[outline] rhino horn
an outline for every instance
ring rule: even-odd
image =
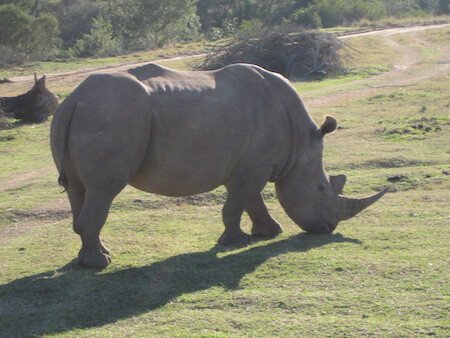
[[[378,193],[372,196],[364,198],[357,199],[353,198],[348,198],[341,195],[338,196],[339,202],[341,208],[340,213],[340,220],[345,220],[355,216],[357,214],[365,209],[380,199],[388,190],[386,187],[385,189]]]

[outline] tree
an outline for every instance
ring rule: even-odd
[[[30,24],[31,18],[25,11],[18,7],[10,4],[0,6],[0,31],[2,32],[0,35],[0,44],[17,47],[24,43],[24,39],[29,33],[28,29]]]
[[[22,9],[13,5],[9,4],[0,6],[0,30],[3,34],[0,34],[0,45],[2,45],[2,50],[0,64],[8,64],[21,63],[29,59],[43,58],[54,54],[59,44],[59,34],[58,23],[55,17],[47,14],[34,18]]]
[[[122,2],[125,23],[121,29],[126,38],[136,39],[147,39],[146,43],[153,43],[157,46],[163,45],[175,37],[173,28],[178,26],[181,30],[184,22],[184,26],[190,21],[185,19],[195,14],[195,0],[173,0],[169,1],[163,0],[132,0]]]

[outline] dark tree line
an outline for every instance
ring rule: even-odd
[[[296,25],[313,28],[334,26],[351,23],[365,18],[371,20],[389,16],[401,16],[449,13],[449,0],[0,0],[0,67],[32,60],[41,60],[55,57],[66,57],[103,56],[158,47],[174,41],[186,41],[202,37],[212,40],[247,32],[256,31],[282,25]]]

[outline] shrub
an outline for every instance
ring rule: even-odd
[[[28,52],[33,55],[33,59],[44,59],[49,56],[53,55],[58,52],[58,48],[60,47],[61,41],[59,37],[59,25],[57,19],[53,16],[47,14],[43,14],[36,18],[30,23],[31,37],[29,44]]]
[[[331,27],[339,25],[351,23],[363,18],[368,18],[372,20],[380,18],[386,14],[386,9],[383,0],[375,0],[371,1],[359,0],[318,0],[317,5],[317,10],[325,27]]]
[[[92,28],[93,20],[100,15],[101,7],[101,3],[96,1],[84,0],[74,0],[70,2],[66,1],[61,2],[56,11],[56,16],[59,22],[61,29],[61,34],[60,34],[64,47],[70,47],[74,45],[76,41],[82,38],[83,34],[88,34]]]
[[[388,15],[397,17],[410,16],[416,16],[424,13],[422,9],[419,5],[418,0],[403,0],[389,1],[385,0],[385,4],[387,11]]]
[[[259,35],[264,29],[264,25],[261,20],[257,19],[250,19],[252,20],[243,21],[239,27],[238,34],[242,36],[252,36]]]
[[[29,29],[29,25],[31,21],[31,17],[24,11],[18,7],[10,4],[8,5],[0,5],[0,31],[2,32],[0,35],[0,44],[1,44],[13,47],[18,47],[24,43],[24,39],[30,33]]]
[[[291,33],[275,32],[262,32],[259,37],[247,37],[237,36],[230,42],[216,46],[197,68],[204,70],[218,69],[233,63],[246,63],[255,64],[267,69],[284,75],[291,78],[323,77],[327,75],[340,73],[345,71],[344,61],[346,56],[342,54],[343,43],[332,34],[313,31]]]
[[[93,20],[93,26],[91,30],[88,34],[84,34],[82,38],[76,42],[73,48],[74,54],[81,57],[96,56],[107,56],[116,54],[120,52],[120,43],[113,35],[112,24],[107,20],[101,17]]]
[[[295,23],[300,26],[308,28],[318,28],[322,26],[322,22],[320,16],[317,11],[317,8],[314,6],[310,6],[308,7],[299,9],[291,16],[290,21]]]
[[[36,18],[32,17],[23,10],[13,5],[2,5],[0,8],[0,30],[3,34],[0,34],[0,43],[1,47],[0,64],[4,66],[10,66],[14,64],[20,64],[30,59],[34,60],[48,57],[54,55],[60,43],[58,22],[55,17],[47,14],[42,15]]]

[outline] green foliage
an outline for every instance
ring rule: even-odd
[[[83,35],[83,37],[76,42],[73,48],[74,55],[81,57],[98,56],[108,56],[116,54],[120,51],[120,45],[118,39],[114,37],[112,23],[101,17],[93,20],[93,26],[89,33]]]
[[[43,14],[33,20],[30,24],[30,29],[32,33],[32,36],[29,43],[29,48],[28,50],[31,54],[40,59],[55,54],[60,44],[59,31],[59,25],[57,20],[55,17],[48,14]]]
[[[195,12],[194,0],[175,0],[171,1],[161,0],[132,0],[130,1],[125,1],[121,4],[122,9],[124,24],[121,28],[121,33],[125,38],[126,43],[130,43],[129,39],[140,42],[142,45],[137,47],[145,48],[152,45],[161,46],[172,40],[174,40],[180,32],[198,29],[198,24],[194,18]]]
[[[0,6],[2,5],[6,5],[11,4],[16,6],[24,10],[28,10],[31,9],[35,1],[36,0],[0,0]]]
[[[0,6],[0,31],[2,32],[0,35],[0,43],[8,46],[21,45],[26,37],[29,33],[29,25],[31,21],[31,17],[24,11],[20,8],[16,6],[9,4],[11,5],[4,5]]]
[[[308,7],[299,9],[291,16],[290,21],[295,23],[300,26],[308,28],[318,28],[322,26],[322,21],[320,16],[315,6],[310,6]]]
[[[55,54],[60,42],[59,35],[59,28],[58,23],[55,17],[48,14],[45,14],[35,18],[31,16],[19,7],[12,5],[2,5],[0,8],[0,30],[2,33],[0,36],[0,41],[2,52],[0,55],[0,64],[4,66],[11,64],[21,63],[28,59],[42,59]]]
[[[250,19],[252,20],[243,21],[240,26],[239,29],[239,35],[244,36],[255,36],[261,34],[261,33],[264,29],[264,25],[262,21],[258,19]]]
[[[346,24],[356,21],[363,18],[376,19],[386,14],[383,0],[366,1],[364,0],[318,0],[316,5],[323,24],[326,27],[331,27],[339,25]]]
[[[70,2],[66,1],[61,3],[56,9],[55,12],[61,27],[61,36],[64,47],[71,47],[85,34],[89,33],[92,28],[93,20],[100,15],[101,9],[101,3],[96,1],[84,0],[75,0]]]

